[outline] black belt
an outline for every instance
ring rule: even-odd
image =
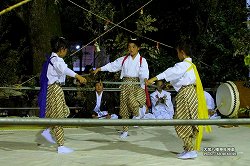
[[[192,86],[196,87],[196,85],[195,84],[192,84],[188,85],[182,85],[182,87],[187,87]]]
[[[51,85],[55,84],[60,86],[65,85],[64,82],[56,82],[58,81],[55,82],[52,84]]]

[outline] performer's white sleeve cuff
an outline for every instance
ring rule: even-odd
[[[164,78],[164,74],[160,74],[156,76],[157,80],[163,80]]]
[[[101,66],[101,71],[108,71],[106,67],[104,65],[102,68]]]

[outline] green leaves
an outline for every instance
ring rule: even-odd
[[[245,64],[245,65],[250,67],[250,54],[246,55],[248,56],[245,56],[244,60]]]
[[[152,27],[152,23],[156,22],[157,21],[156,18],[152,18],[150,14],[148,15],[142,14],[138,20],[136,21],[137,29],[135,32],[139,34],[146,34],[148,32],[154,32],[158,31],[158,28],[157,28],[153,26]]]

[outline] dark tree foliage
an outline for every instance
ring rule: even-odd
[[[249,30],[246,25],[247,12],[244,0],[237,1],[231,0],[224,1],[220,0],[210,0],[206,1],[200,0],[180,0],[161,2],[163,1],[155,0],[143,8],[143,14],[138,12],[119,25],[132,31],[132,33],[121,28],[117,27],[96,40],[109,56],[111,60],[126,54],[126,40],[137,33],[143,40],[141,54],[148,59],[150,70],[150,75],[153,76],[163,71],[178,61],[175,48],[176,41],[188,39],[192,41],[193,45],[193,59],[199,70],[202,80],[206,86],[213,86],[213,82],[221,82],[229,80],[245,80],[248,72],[243,60],[249,49]],[[11,69],[1,68],[1,80],[5,80],[5,84],[13,84],[22,73],[26,75],[39,73],[44,54],[49,52],[49,38],[55,34],[61,34],[71,41],[81,41],[83,45],[88,43],[111,28],[113,25],[102,19],[73,4],[68,1],[40,0],[35,0],[30,3],[1,16],[0,39],[0,45],[1,63],[7,64],[6,57],[10,58],[9,63],[13,63]],[[80,6],[98,15],[115,23],[119,22],[149,1],[141,0],[123,0],[119,1],[115,0],[75,0],[74,2]],[[143,36],[150,38],[173,47],[171,48],[161,45],[156,49],[157,43],[143,38]],[[5,8],[19,1],[5,1]],[[7,75],[11,76],[6,78],[6,71],[8,71]],[[15,28],[19,30],[17,34]]]
[[[4,16],[5,17],[0,17],[1,26],[0,27],[0,67],[1,65],[0,72],[0,86],[5,86],[12,85],[18,83],[19,80],[20,82],[21,76],[25,73],[29,73],[30,70],[29,65],[30,65],[26,60],[26,59],[30,59],[29,54],[29,46],[27,40],[26,31],[23,29],[19,29],[19,25],[24,26],[22,20],[14,14],[10,13],[9,13]]]

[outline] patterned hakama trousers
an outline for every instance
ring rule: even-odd
[[[119,113],[123,120],[124,119],[129,119],[130,116],[139,116],[139,108],[146,104],[146,95],[144,89],[139,86],[141,85],[131,84],[123,84],[125,85],[121,85],[120,104],[120,113]],[[124,83],[125,82],[138,82],[139,80],[139,78],[131,77],[127,77],[123,78]],[[128,131],[128,126],[123,126],[123,131]]]
[[[48,86],[47,96],[46,113],[46,118],[66,118],[70,113],[68,106],[66,104],[63,91],[59,84],[52,84]],[[64,143],[64,131],[62,126],[52,126],[51,129],[52,134],[55,136],[57,144],[61,147]]]
[[[196,87],[195,89],[194,85],[187,85],[189,86],[185,86],[180,89],[176,96],[176,110],[174,118],[177,119],[198,119],[198,102],[196,92]],[[184,150],[186,151],[190,151],[194,150],[194,144],[193,142],[198,132],[198,126],[175,126],[175,129],[177,133],[178,137],[179,137],[183,140],[184,144]]]

